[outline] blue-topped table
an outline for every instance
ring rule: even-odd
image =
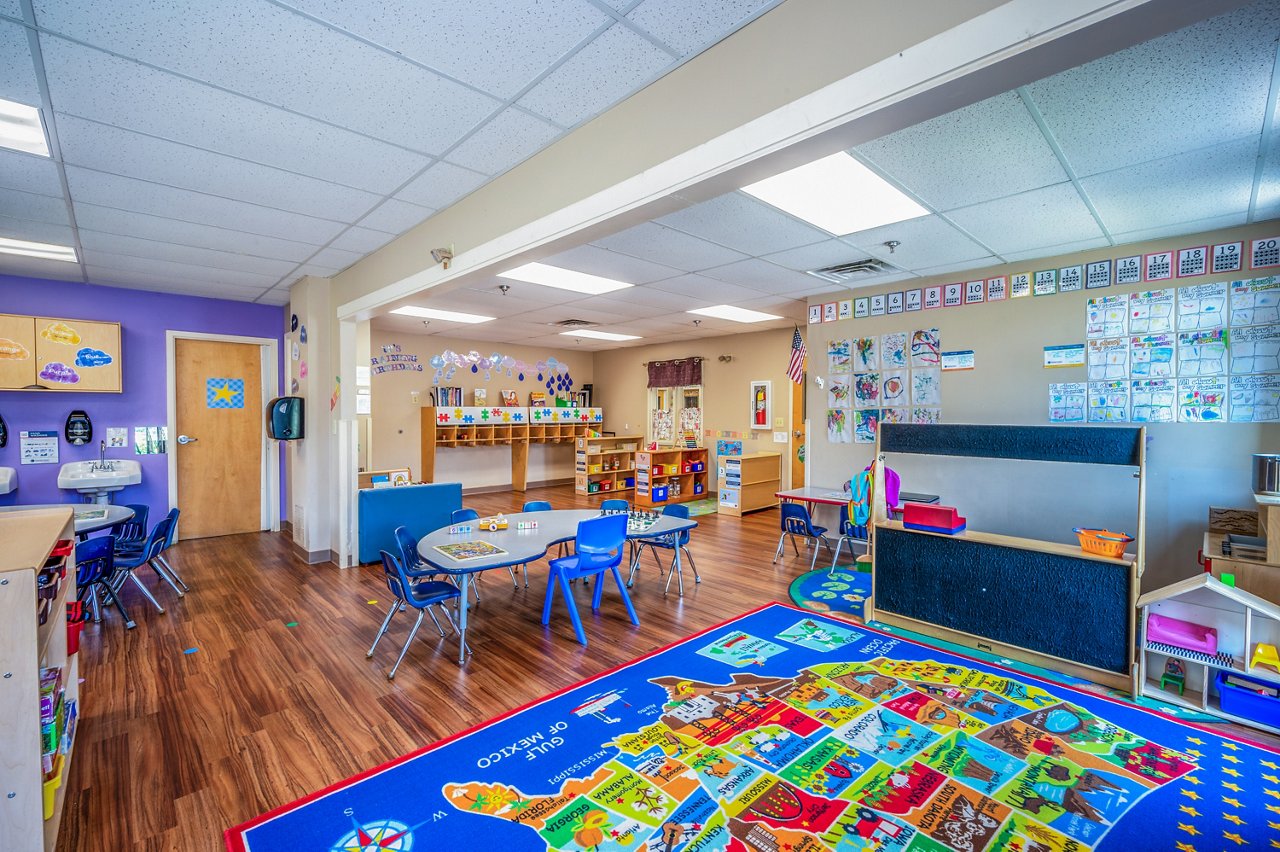
[[[418,544],[419,555],[434,568],[457,579],[461,592],[459,603],[459,629],[461,636],[458,664],[465,664],[465,657],[468,604],[468,589],[471,575],[490,570],[529,563],[542,558],[552,546],[575,539],[579,522],[601,516],[600,510],[557,510],[504,515],[509,523],[508,529],[492,531],[480,529],[477,521],[462,522],[473,525],[473,532],[452,535],[447,526],[423,537]],[[671,516],[660,516],[654,524],[643,530],[628,531],[627,539],[643,539],[676,534],[697,527],[697,521]],[[439,545],[456,544],[471,541],[483,541],[502,549],[505,553],[463,560],[455,559],[435,549]],[[672,571],[681,574],[680,550],[676,547]],[[530,521],[538,523],[537,529],[521,530],[517,528],[520,523]]]

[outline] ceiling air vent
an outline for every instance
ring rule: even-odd
[[[598,325],[598,323],[574,318],[571,318],[549,323],[549,325],[563,328],[572,329],[588,327]]]
[[[833,283],[841,284],[851,282],[855,282],[860,279],[876,276],[898,270],[886,262],[876,258],[868,258],[860,260],[839,264],[808,271],[808,274]]]

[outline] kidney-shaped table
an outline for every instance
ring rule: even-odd
[[[506,515],[509,525],[508,529],[492,531],[481,529],[477,521],[462,522],[472,526],[472,532],[451,534],[447,526],[423,537],[418,544],[418,552],[425,561],[441,572],[456,578],[461,591],[459,607],[459,630],[461,634],[459,665],[465,663],[465,656],[468,604],[468,591],[471,575],[490,570],[529,563],[541,559],[552,546],[575,539],[579,522],[601,516],[600,510],[553,510]],[[697,527],[697,521],[671,516],[660,516],[655,524],[644,529],[628,530],[627,539],[643,539],[671,536]],[[435,547],[471,541],[483,541],[502,549],[504,553],[467,559],[455,559]],[[680,549],[676,547],[672,571],[681,577]],[[537,522],[537,529],[522,530],[517,527],[523,522]]]

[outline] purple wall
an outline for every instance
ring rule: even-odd
[[[271,338],[279,340],[280,375],[284,376],[283,357],[284,308],[240,302],[0,275],[0,313],[120,322],[122,327],[123,393],[57,393],[0,391],[0,414],[8,426],[9,444],[0,451],[0,465],[17,469],[18,489],[0,497],[0,505],[80,502],[80,494],[57,488],[57,473],[62,463],[95,458],[108,426],[129,428],[129,449],[108,449],[107,458],[129,458],[142,462],[142,483],[112,494],[112,503],[148,503],[153,521],[168,513],[167,455],[135,455],[132,426],[166,424],[166,333],[167,329]],[[59,438],[59,465],[20,465],[19,431],[54,430],[61,436],[67,415],[74,409],[86,410],[92,420],[95,438],[90,445],[73,446]],[[282,519],[286,488],[281,474]]]

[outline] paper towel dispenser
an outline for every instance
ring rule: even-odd
[[[268,431],[271,438],[282,440],[296,440],[304,438],[304,399],[298,396],[284,396],[272,400],[269,407]]]

